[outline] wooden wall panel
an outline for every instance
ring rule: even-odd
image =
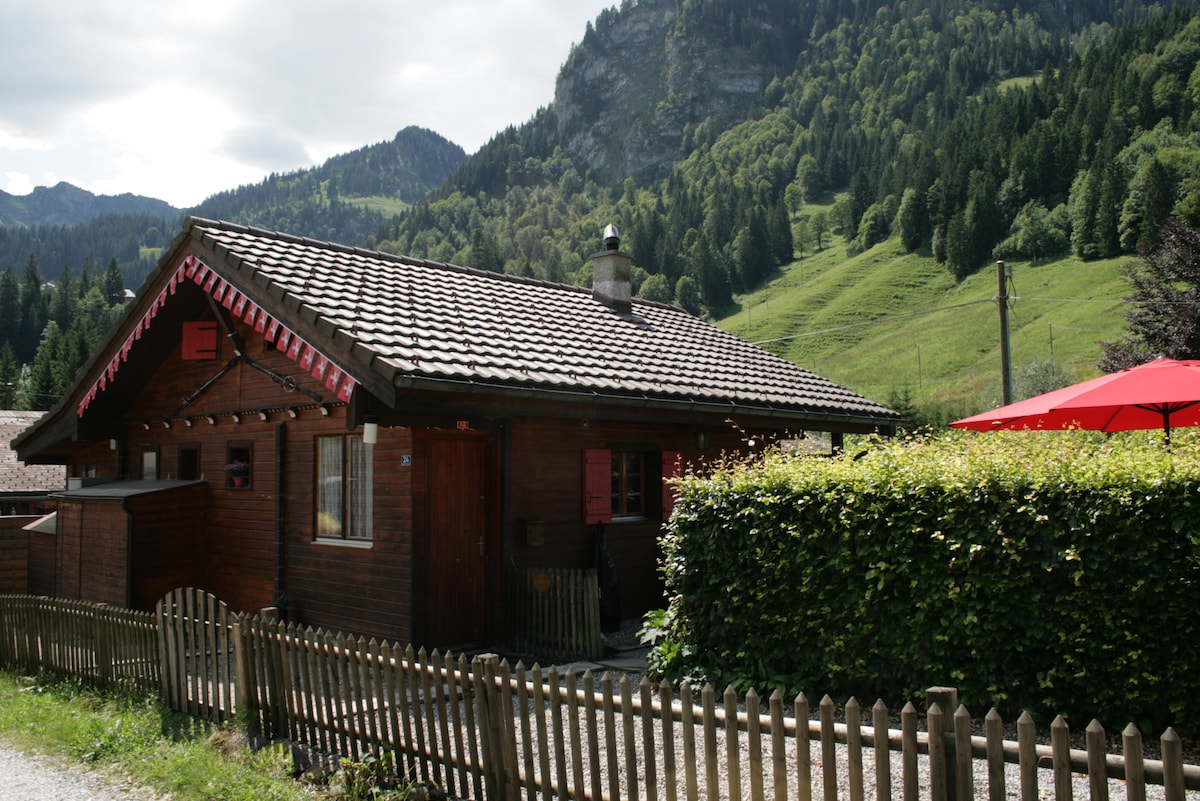
[[[83,524],[83,504],[73,501],[60,502],[57,519],[58,527],[57,550],[56,557],[55,596],[76,599],[80,598],[81,549]]]
[[[84,501],[82,505],[80,555],[82,566],[79,572],[78,599],[125,607],[129,602],[128,566],[129,562],[129,517],[120,501]]]
[[[0,517],[0,593],[9,594],[24,594],[28,593],[29,545],[30,532],[23,530],[22,526],[37,520],[36,516],[23,516]]]
[[[182,587],[207,587],[206,558],[204,543],[206,492],[205,485],[191,485],[174,490],[138,496],[129,502],[133,520],[133,542],[131,564],[131,606],[136,609],[152,610],[159,599],[174,589]]]
[[[55,596],[59,594],[56,585],[56,562],[57,538],[56,534],[29,532],[28,585],[28,592],[33,595]]]
[[[595,566],[597,527],[583,524],[583,452],[589,448],[647,452],[647,469],[653,480],[662,467],[657,454],[665,450],[682,452],[684,461],[702,469],[705,460],[744,449],[742,434],[731,428],[709,430],[709,444],[704,452],[697,450],[696,428],[686,426],[613,422],[594,419],[556,419],[521,418],[512,421],[511,486],[511,533],[513,562],[520,577],[528,567],[556,567],[579,568]],[[623,618],[638,617],[645,611],[665,605],[658,569],[662,551],[658,543],[664,521],[657,508],[661,496],[652,485],[646,488],[652,512],[642,521],[616,521],[603,527],[617,571]],[[530,545],[525,541],[523,521],[533,519],[543,522],[544,545]]]

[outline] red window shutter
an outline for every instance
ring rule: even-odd
[[[584,519],[585,524],[610,523],[612,518],[612,452],[608,449],[588,449],[583,451],[583,485]]]
[[[662,459],[662,475],[663,479],[661,505],[663,520],[667,520],[670,516],[676,501],[676,494],[675,487],[668,483],[668,479],[680,477],[683,473],[683,455],[681,451],[663,451],[661,455]]]
[[[203,360],[216,359],[218,355],[218,330],[216,321],[183,323],[182,359],[187,360]]]

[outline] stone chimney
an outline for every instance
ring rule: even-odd
[[[593,288],[593,297],[621,314],[631,314],[631,270],[632,256],[619,250],[620,240],[618,231],[615,225],[609,223],[604,230],[604,249],[591,257],[594,265]]]

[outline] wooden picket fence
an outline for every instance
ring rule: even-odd
[[[264,740],[288,740],[320,757],[359,759],[388,752],[404,778],[438,783],[456,799],[627,799],[657,801],[724,799],[966,801],[970,799],[1129,798],[1200,799],[1200,766],[1184,763],[1181,740],[1169,729],[1160,739],[1161,760],[1144,759],[1141,734],[1131,725],[1123,732],[1120,753],[1108,751],[1105,732],[1096,722],[1087,728],[1084,749],[1073,748],[1067,723],[1056,719],[1044,743],[1027,714],[1016,723],[1016,740],[1006,740],[1000,715],[990,711],[980,732],[972,732],[970,714],[943,688],[929,693],[954,714],[935,704],[923,715],[909,703],[896,715],[880,702],[866,711],[852,698],[840,709],[828,696],[813,708],[803,694],[794,699],[671,685],[566,669],[514,666],[497,658],[444,655],[226,612],[210,595],[183,590],[165,598],[156,615],[109,616],[107,607],[44,599],[0,597],[0,660],[32,671],[41,666],[99,681],[127,678],[161,686],[172,707],[214,720],[236,715]],[[97,644],[97,633],[120,646]]]
[[[158,626],[153,614],[86,602],[30,596],[1,596],[0,601],[0,663],[33,672],[45,670],[74,676],[105,687],[118,682],[128,682],[153,688],[160,683],[157,637]]]
[[[520,591],[512,606],[510,625],[512,631],[511,645],[516,653],[537,654],[540,659],[594,660],[603,656],[605,648],[601,636],[599,588],[596,569],[530,568],[518,584]]]
[[[1085,794],[1107,801],[1111,794],[1144,800],[1147,785],[1161,787],[1160,798],[1184,800],[1187,790],[1200,791],[1200,765],[1184,765],[1181,740],[1170,729],[1160,740],[1163,760],[1144,760],[1142,737],[1133,726],[1124,731],[1123,755],[1106,753],[1106,735],[1097,723],[1087,729],[1087,750],[1071,748],[1067,723],[1055,720],[1049,745],[1036,742],[1036,727],[1027,714],[1017,723],[1018,741],[1005,741],[999,714],[988,713],[984,735],[972,735],[968,710],[958,705],[949,717],[936,704],[923,717],[910,703],[900,712],[900,730],[890,729],[891,712],[880,702],[867,713],[851,698],[839,723],[834,702],[826,696],[814,711],[802,694],[788,705],[778,693],[762,700],[752,691],[742,698],[729,688],[719,698],[711,687],[672,686],[584,672],[532,669],[491,658],[464,659],[286,625],[241,619],[235,639],[246,644],[239,666],[239,709],[245,710],[256,734],[299,741],[315,751],[359,759],[368,754],[393,753],[399,770],[410,779],[438,782],[454,797],[501,799],[779,799],[951,799],[1068,798]]]

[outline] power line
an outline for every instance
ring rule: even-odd
[[[1091,303],[1114,304],[1126,302],[1124,299],[1083,299],[1061,298],[1035,297],[1010,296],[1010,300],[1017,301],[1038,301],[1068,303]],[[1153,303],[1170,304],[1175,304],[1181,302],[1159,301],[1153,301]]]

